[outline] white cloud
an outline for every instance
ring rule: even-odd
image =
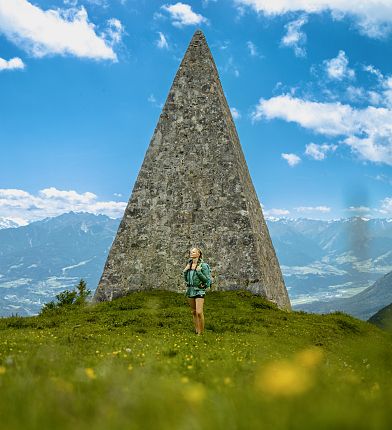
[[[350,85],[346,87],[346,95],[348,99],[352,102],[359,102],[367,100],[367,98],[369,94],[361,87],[357,87]],[[377,99],[373,97],[373,101],[376,101]],[[379,104],[377,103],[370,103],[373,104]]]
[[[4,34],[6,38],[35,57],[42,57],[48,55],[72,55],[86,58],[111,60],[116,61],[117,57],[113,49],[114,44],[118,42],[119,26],[120,22],[116,19],[108,20],[109,28],[99,36],[96,32],[96,26],[89,21],[87,12],[85,8],[53,9],[43,10],[26,0],[0,0],[0,33]],[[106,40],[112,36],[112,40]]]
[[[159,38],[156,43],[158,47],[158,48],[163,49],[168,49],[169,47],[167,40],[165,36],[162,32],[158,32],[159,36]]]
[[[105,40],[108,42],[109,46],[113,46],[119,44],[122,40],[123,35],[125,31],[124,27],[120,21],[121,20],[119,20],[115,18],[110,18],[112,19],[107,20],[107,28],[103,33]]]
[[[384,182],[390,185],[392,185],[392,178],[384,174],[378,174],[375,176],[369,175],[365,175],[373,179],[379,181]]]
[[[248,41],[247,43],[247,47],[251,56],[256,57],[254,56],[258,56],[258,50],[256,46],[252,41]]]
[[[385,100],[381,93],[376,92],[378,91],[373,91],[371,90],[367,92],[367,98],[369,102],[369,104],[374,106],[378,106],[383,104]]]
[[[387,214],[392,214],[392,197],[387,197],[382,200],[381,201],[381,208],[379,211],[380,213]]]
[[[360,32],[370,37],[379,38],[386,37],[392,30],[392,2],[389,0],[320,0],[273,0],[235,0],[236,4],[240,7],[240,13],[245,6],[252,8],[256,12],[261,13],[267,16],[273,16],[282,15],[293,12],[317,13],[330,12],[333,19],[338,20],[348,17],[354,20]]]
[[[327,74],[330,79],[343,80],[344,78],[353,79],[355,76],[355,72],[348,67],[348,60],[344,51],[340,50],[337,57],[333,58],[329,60],[325,60],[324,63]]]
[[[363,206],[353,207],[355,206],[350,206],[350,207],[345,209],[345,211],[359,213],[367,213],[371,211],[372,209],[368,207]]]
[[[67,191],[59,190],[53,187],[48,188],[39,191],[40,196],[45,199],[60,200],[75,203],[89,203],[95,200],[98,197],[93,193],[87,192],[80,194],[75,191]]]
[[[64,4],[72,6],[76,6],[79,3],[86,3],[90,4],[94,6],[98,6],[103,8],[106,9],[110,6],[109,2],[111,1],[109,0],[63,0]],[[119,2],[123,5],[125,4],[127,0],[119,0]]]
[[[163,108],[163,103],[159,103],[154,95],[154,94],[151,93],[147,100],[150,104],[157,108]]]
[[[285,25],[287,31],[286,35],[282,39],[280,45],[293,48],[294,52],[297,57],[306,57],[306,50],[303,45],[305,45],[306,41],[306,34],[300,29],[308,20],[307,16],[304,15],[299,18]]]
[[[72,190],[66,191],[50,187],[39,191],[37,195],[31,194],[23,190],[15,189],[0,189],[0,217],[15,218],[22,219],[29,222],[47,217],[59,215],[65,212],[73,211],[77,212],[84,211],[97,214],[104,214],[111,217],[121,217],[126,207],[126,202],[102,201],[98,201],[98,196],[91,192],[79,193]]]
[[[288,94],[286,94],[266,99],[261,98],[252,115],[253,122],[264,118],[268,119],[279,118],[293,122],[297,122],[303,127],[315,130],[320,133],[335,136],[341,134],[349,134],[353,127],[352,121],[349,123],[341,120],[351,118],[352,114],[352,107],[335,103],[321,103],[308,101],[293,97]]]
[[[153,104],[155,104],[157,101],[154,95],[152,94],[150,94],[150,95],[147,100],[149,100],[147,101]]]
[[[232,116],[235,120],[241,118],[241,114],[235,107],[231,107],[230,109]]]
[[[377,86],[375,90],[368,91],[368,97],[371,103],[377,105],[382,105],[392,109],[392,75],[388,75],[384,76],[381,71],[377,69],[372,65],[364,66],[364,70],[376,76],[377,80]]]
[[[313,143],[311,143],[306,145],[305,154],[316,160],[324,160],[328,151],[334,151],[337,149],[337,145],[333,145],[325,144],[320,145]]]
[[[363,69],[368,72],[374,75],[378,78],[379,81],[382,81],[384,78],[383,74],[376,68],[372,65],[367,65],[363,66]]]
[[[375,86],[370,89],[366,91],[362,89],[358,90],[351,87],[347,87],[347,93],[350,97],[350,92],[353,97],[358,96],[357,98],[361,98],[368,101],[370,105],[380,106],[384,106],[392,109],[392,75],[388,75],[384,76],[383,73],[372,65],[363,65],[363,70],[376,77],[377,82]]]
[[[24,69],[25,65],[22,60],[18,57],[14,57],[9,60],[6,60],[2,58],[0,58],[0,71],[7,70],[11,70]]]
[[[385,78],[382,83],[383,91],[382,89],[382,94],[384,98],[385,102],[384,101],[385,105],[392,109],[392,75],[390,75]]]
[[[269,216],[282,216],[290,214],[290,211],[285,209],[273,208],[272,209],[266,210],[264,210],[264,215]]]
[[[200,14],[195,13],[190,5],[179,2],[172,5],[163,5],[161,8],[169,13],[172,19],[172,25],[180,28],[189,25],[199,25],[203,23],[207,23],[209,21]]]
[[[326,213],[331,211],[331,208],[326,206],[317,206],[313,207],[309,206],[302,206],[300,207],[296,207],[295,210],[302,213],[305,212],[319,212]]]
[[[291,153],[283,153],[282,152],[281,157],[286,160],[291,167],[292,167],[298,164],[301,160],[301,158],[295,154]]]
[[[233,73],[235,77],[239,77],[240,73],[238,68],[234,60],[233,56],[230,56],[227,60],[222,69],[223,72],[228,73]]]
[[[202,0],[202,5],[203,7],[207,7],[208,6],[210,2],[217,2],[217,0]]]
[[[278,118],[288,121],[297,123],[303,127],[328,136],[344,136],[342,143],[347,145],[364,160],[392,165],[392,109],[378,108],[372,106],[362,109],[356,109],[338,102],[334,103],[323,103],[305,100],[285,94],[267,100],[261,98],[252,115],[253,122],[264,118],[269,119]]]

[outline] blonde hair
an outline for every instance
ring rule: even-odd
[[[202,251],[199,247],[195,246],[191,248],[189,252],[190,253],[192,249],[197,249],[199,252],[199,257],[197,258],[201,259],[202,257]]]

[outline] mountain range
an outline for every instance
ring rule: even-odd
[[[323,312],[336,304],[340,307],[341,301],[362,292],[365,309],[369,299],[365,290],[392,270],[392,219],[370,219],[354,217],[327,221],[302,218],[265,218],[280,264],[293,308],[316,312]],[[53,299],[54,295],[67,288],[72,288],[80,278],[84,278],[93,292],[99,280],[107,254],[121,219],[112,219],[104,215],[70,212],[59,216],[31,223],[25,226],[11,225],[11,220],[0,219],[0,257],[0,316],[15,313],[26,315],[37,313],[43,303]],[[365,312],[360,311],[361,318],[366,318],[369,312],[375,312],[391,302],[385,288],[377,288],[371,293],[379,296]],[[355,314],[351,305],[348,312]]]
[[[117,229],[120,220],[101,215],[95,215],[87,213],[75,213],[71,212],[59,216],[34,222],[25,226],[0,230],[0,315],[8,315],[18,313],[18,315],[29,315],[36,314],[43,304],[53,299],[58,292],[72,288],[82,277],[87,283],[94,290],[99,280],[106,257]]]
[[[389,272],[378,280],[372,285],[354,296],[347,298],[342,298],[323,301],[317,301],[299,306],[294,306],[294,308],[299,308],[307,312],[322,313],[328,313],[336,311],[342,311],[361,319],[367,320],[375,314],[387,304],[392,303],[392,272]]]
[[[381,309],[375,314],[370,317],[368,321],[371,323],[376,325],[381,328],[392,332],[392,303],[390,303],[390,304]]]

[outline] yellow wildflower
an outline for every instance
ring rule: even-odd
[[[287,360],[280,360],[280,361],[270,363],[260,368],[256,376],[255,383],[256,388],[266,394],[273,395],[291,396],[301,394],[307,391],[313,384],[313,375],[306,369],[302,366],[299,366]]]
[[[323,350],[319,347],[315,346],[311,346],[296,353],[295,357],[295,361],[299,364],[308,368],[313,368],[319,364],[323,358],[324,354]]]
[[[94,369],[92,368],[85,368],[85,372],[86,376],[90,379],[96,379],[96,375]]]
[[[232,381],[230,377],[225,377],[223,382],[224,382],[225,385],[230,385]]]
[[[204,400],[206,396],[206,391],[203,385],[199,383],[197,384],[187,385],[183,392],[183,395],[185,399],[190,405],[195,406],[199,406]]]

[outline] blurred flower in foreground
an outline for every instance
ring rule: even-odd
[[[321,348],[316,346],[312,346],[300,351],[296,353],[295,358],[296,362],[301,365],[308,368],[312,368],[318,365],[322,360],[324,356],[324,352]]]
[[[284,359],[268,363],[259,368],[255,378],[255,388],[260,391],[268,395],[279,396],[292,396],[302,394],[309,390],[315,384],[315,376],[313,371],[323,358],[323,352],[320,348],[314,347],[310,347],[296,353],[293,360]]]
[[[191,405],[194,406],[198,406],[202,403],[206,396],[206,391],[205,387],[201,384],[193,384],[191,385],[187,385],[183,390],[183,396],[186,401]]]
[[[6,372],[6,368],[4,366],[0,366],[0,375],[7,373]]]
[[[86,376],[90,379],[96,379],[96,375],[94,369],[90,368],[85,368],[85,372]]]
[[[69,382],[64,380],[61,378],[54,376],[50,378],[53,382],[57,390],[63,392],[68,393],[72,393],[74,390],[73,384]]]

